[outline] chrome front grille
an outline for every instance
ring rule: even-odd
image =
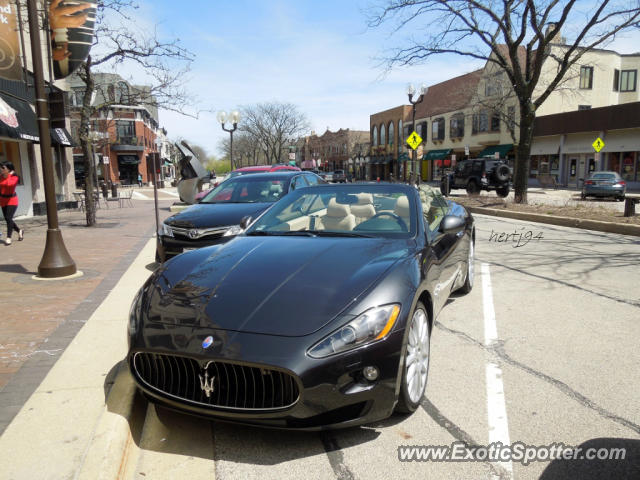
[[[193,358],[174,355],[139,352],[134,355],[133,365],[137,378],[150,388],[175,398],[204,406],[240,410],[273,410],[289,408],[298,401],[299,394],[297,384],[293,376],[281,371],[264,368],[247,366],[218,361],[199,362]]]
[[[199,239],[205,237],[220,237],[230,228],[233,226],[226,226],[207,228],[182,228],[169,225],[169,227],[172,231],[174,235],[180,236],[194,240]]]

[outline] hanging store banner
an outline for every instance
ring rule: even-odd
[[[52,56],[55,78],[59,79],[67,77],[72,73],[86,60],[93,42],[96,11],[96,3],[66,0],[52,0],[49,7],[49,23],[51,32]]]
[[[10,80],[22,80],[22,67],[20,57],[19,37],[15,2],[8,0],[0,0],[0,77]]]

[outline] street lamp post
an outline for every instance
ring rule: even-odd
[[[152,166],[153,174],[154,201],[154,205],[156,226],[156,236],[160,235],[159,226],[159,212],[158,201],[157,186],[158,178],[159,160],[160,156],[159,151],[162,140],[156,136],[154,143],[156,147],[156,151],[151,154],[153,159],[153,168]]]
[[[241,117],[240,113],[236,109],[230,113],[228,118],[226,111],[219,111],[217,115],[217,119],[221,124],[223,130],[230,133],[230,171],[233,171],[234,167],[233,158],[233,133],[236,129]],[[225,122],[228,120],[232,124],[232,128],[229,129],[225,128]]]
[[[410,83],[407,88],[408,99],[412,106],[412,129],[416,131],[415,121],[416,105],[422,102],[427,92],[428,88],[423,84],[420,90],[420,95],[415,101],[413,97],[416,92],[415,87]],[[421,179],[421,171],[420,164],[417,163],[417,150],[413,148],[412,161],[411,183],[419,184]]]

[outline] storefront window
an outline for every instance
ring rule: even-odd
[[[550,157],[550,173],[555,179],[557,182],[559,179],[559,163],[560,163],[558,155],[553,155],[551,156]]]
[[[618,153],[610,153],[609,156],[609,170],[620,173],[620,154]]]
[[[634,159],[635,155],[634,152],[623,152],[622,168],[622,172],[621,174],[623,179],[627,181],[634,181],[635,179]]]
[[[538,173],[538,168],[539,160],[538,156],[532,156],[530,160],[530,165],[529,178],[536,178]]]

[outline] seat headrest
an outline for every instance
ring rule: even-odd
[[[340,204],[336,202],[335,198],[331,198],[327,207],[327,216],[332,217],[344,217],[350,214],[350,209],[348,205],[344,204]]]
[[[373,204],[373,200],[372,195],[371,193],[359,193],[356,195],[358,199],[357,205],[362,205]]]
[[[401,217],[410,217],[409,206],[409,202],[407,196],[402,196],[397,199],[396,204],[394,209],[394,213]]]

